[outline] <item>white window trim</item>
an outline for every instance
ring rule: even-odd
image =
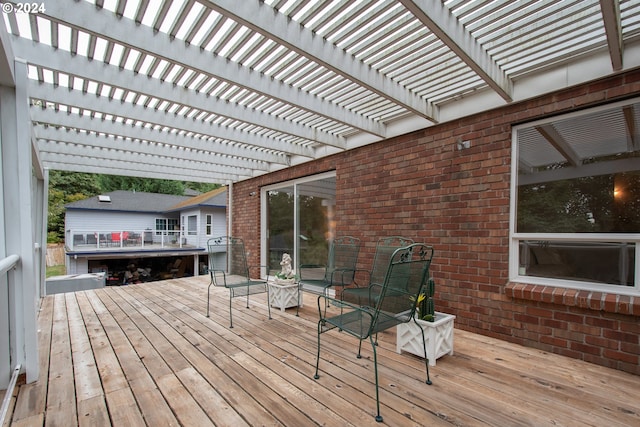
[[[187,221],[187,235],[192,236],[194,236],[198,234],[198,216],[194,214],[195,215],[189,215],[186,217]],[[193,217],[195,224],[195,229],[192,230],[190,221]]]
[[[638,102],[638,98],[604,105],[567,114],[554,116],[540,120],[518,125],[512,127],[512,151],[510,197],[509,240],[509,281],[538,285],[551,286],[623,295],[640,296],[640,233],[519,233],[515,232],[517,201],[518,161],[519,157],[517,133],[521,129],[572,117],[576,117],[601,110],[607,110],[622,105],[629,105]],[[634,287],[615,285],[609,285],[601,283],[595,284],[591,282],[543,277],[520,275],[519,268],[519,244],[520,240],[564,241],[575,241],[635,243],[635,256]]]
[[[213,215],[211,214],[205,214],[205,235],[208,236],[212,236],[213,234]]]

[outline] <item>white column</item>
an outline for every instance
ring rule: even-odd
[[[17,254],[21,259],[15,271],[15,279],[11,285],[9,305],[12,309],[10,317],[11,356],[13,365],[21,364],[26,371],[28,383],[37,380],[38,374],[37,323],[37,312],[39,305],[39,278],[35,274],[42,268],[41,258],[36,256],[36,230],[40,230],[41,224],[34,221],[37,216],[35,210],[42,207],[33,204],[34,192],[39,187],[33,175],[31,128],[27,90],[27,64],[21,60],[15,60],[14,65],[16,84],[15,90],[4,86],[2,92],[0,110],[2,114],[2,158],[4,189],[4,216],[5,250],[7,254]]]

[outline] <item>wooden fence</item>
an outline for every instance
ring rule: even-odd
[[[46,266],[49,267],[57,265],[61,265],[65,264],[65,257],[64,244],[60,243],[56,244],[47,244],[46,257]]]

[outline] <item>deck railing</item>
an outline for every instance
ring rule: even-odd
[[[0,425],[4,425],[4,420],[11,400],[18,375],[20,371],[20,366],[19,364],[13,368],[11,378],[8,384],[0,384],[0,389],[6,389],[5,396],[0,407]],[[15,275],[9,273],[20,261],[20,256],[14,254],[0,260],[0,284],[6,284],[11,289],[12,285],[12,281],[15,281]],[[3,373],[6,368],[10,367],[2,367]],[[7,309],[10,307],[3,307],[3,309]],[[9,339],[5,337],[9,343]]]
[[[0,275],[4,274],[11,269],[16,266],[20,259],[19,256],[14,254],[15,255],[10,255],[4,259],[0,260]]]
[[[76,229],[67,231],[66,241],[65,243],[68,250],[73,251],[126,250],[152,249],[155,248],[181,248],[187,245],[187,240],[182,230],[160,230],[154,229],[134,230],[130,229],[126,230],[88,230]]]

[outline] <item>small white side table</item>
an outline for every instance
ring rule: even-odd
[[[280,308],[284,313],[285,309],[299,306],[302,307],[302,294],[298,288],[298,283],[294,282],[284,284],[273,281],[268,281],[269,291],[269,304],[275,308]]]

